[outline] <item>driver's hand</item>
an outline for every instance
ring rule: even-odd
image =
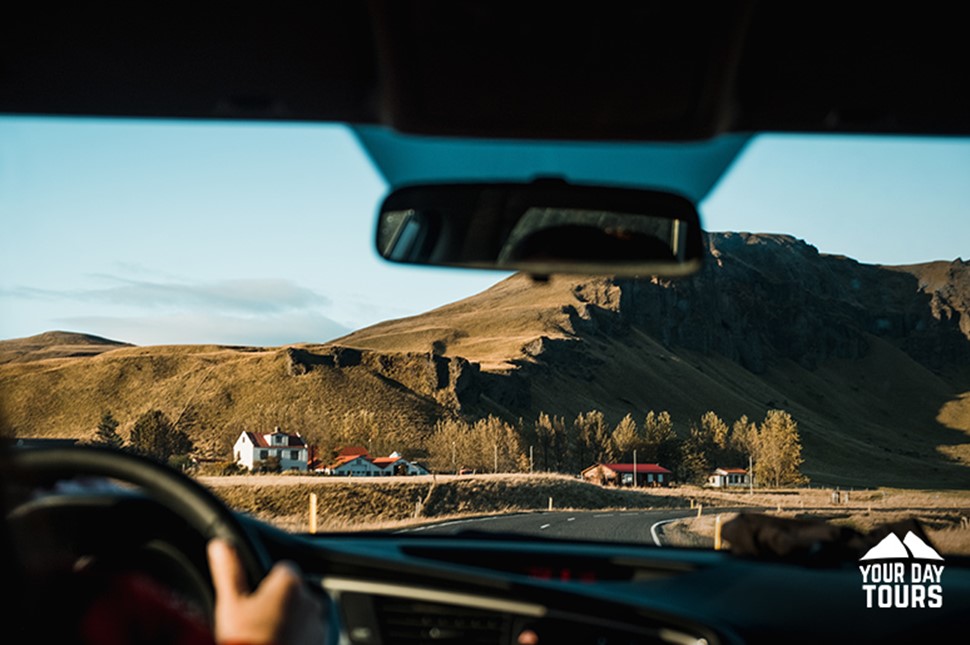
[[[325,628],[321,602],[305,587],[296,564],[282,562],[273,567],[255,591],[249,592],[242,564],[234,548],[226,540],[214,539],[208,543],[208,559],[216,595],[215,614],[215,638],[217,643],[258,645],[309,644],[319,645],[325,642]]]

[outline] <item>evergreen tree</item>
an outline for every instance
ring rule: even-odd
[[[558,417],[552,417],[544,412],[540,412],[534,426],[534,431],[538,452],[536,462],[537,470],[548,471],[558,471],[563,468],[561,443],[562,445],[566,439],[563,419]]]
[[[124,441],[117,431],[120,424],[113,416],[110,411],[104,411],[95,432],[95,436],[93,444],[118,449],[123,447]]]
[[[675,472],[679,466],[681,449],[678,438],[675,432],[671,416],[666,410],[656,413],[652,410],[647,413],[643,427],[644,441],[644,452],[643,461],[657,463]]]
[[[184,432],[177,430],[167,416],[161,410],[153,409],[144,413],[136,420],[130,436],[129,445],[134,451],[166,463],[171,457],[185,455],[192,451],[194,447],[192,442]]]
[[[712,432],[702,424],[699,426],[692,423],[688,437],[684,441],[681,448],[681,455],[679,467],[679,477],[685,481],[696,483],[704,483],[713,466],[712,457],[716,450],[716,444]]]
[[[593,410],[578,415],[573,423],[574,430],[573,443],[575,457],[574,470],[581,470],[594,463],[610,462],[615,461],[615,453],[610,430],[601,411]]]

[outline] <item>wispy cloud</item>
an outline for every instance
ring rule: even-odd
[[[269,314],[323,307],[331,304],[330,298],[287,280],[277,279],[244,279],[195,283],[134,280],[108,276],[98,276],[114,281],[115,285],[103,288],[75,290],[55,290],[20,286],[4,290],[3,296],[31,299],[64,300],[87,303],[144,308],[163,308],[189,312],[218,311],[245,314]]]

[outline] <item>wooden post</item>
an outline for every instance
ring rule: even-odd
[[[317,533],[317,513],[318,499],[316,493],[310,493],[309,500],[309,532],[313,534]]]
[[[701,503],[698,503],[697,506],[697,516],[698,518],[701,517],[703,506]]]
[[[553,497],[551,496],[549,496],[548,501],[548,510],[551,511],[553,510]]]
[[[720,514],[717,514],[715,518],[714,545],[714,550],[721,550],[722,544],[721,527],[722,527]]]

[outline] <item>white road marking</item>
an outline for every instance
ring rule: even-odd
[[[540,530],[542,530],[547,528],[552,525],[547,523],[541,526],[540,525]]]
[[[427,529],[470,523],[492,521],[500,518],[502,516],[490,516],[486,517],[459,520],[455,520],[436,524],[431,524],[412,528],[408,528],[397,531],[395,533],[418,532]]]
[[[567,518],[567,522],[570,522],[575,521],[576,518],[574,517],[569,517],[571,518]]]
[[[607,513],[609,514],[596,514],[595,513],[594,518],[607,517],[612,517],[613,514],[611,513]]]
[[[684,519],[682,518],[675,518],[673,519],[663,520],[655,523],[651,526],[650,531],[652,538],[657,547],[662,547],[663,545],[661,541],[657,532],[657,528],[662,525],[673,522],[679,519]]]

